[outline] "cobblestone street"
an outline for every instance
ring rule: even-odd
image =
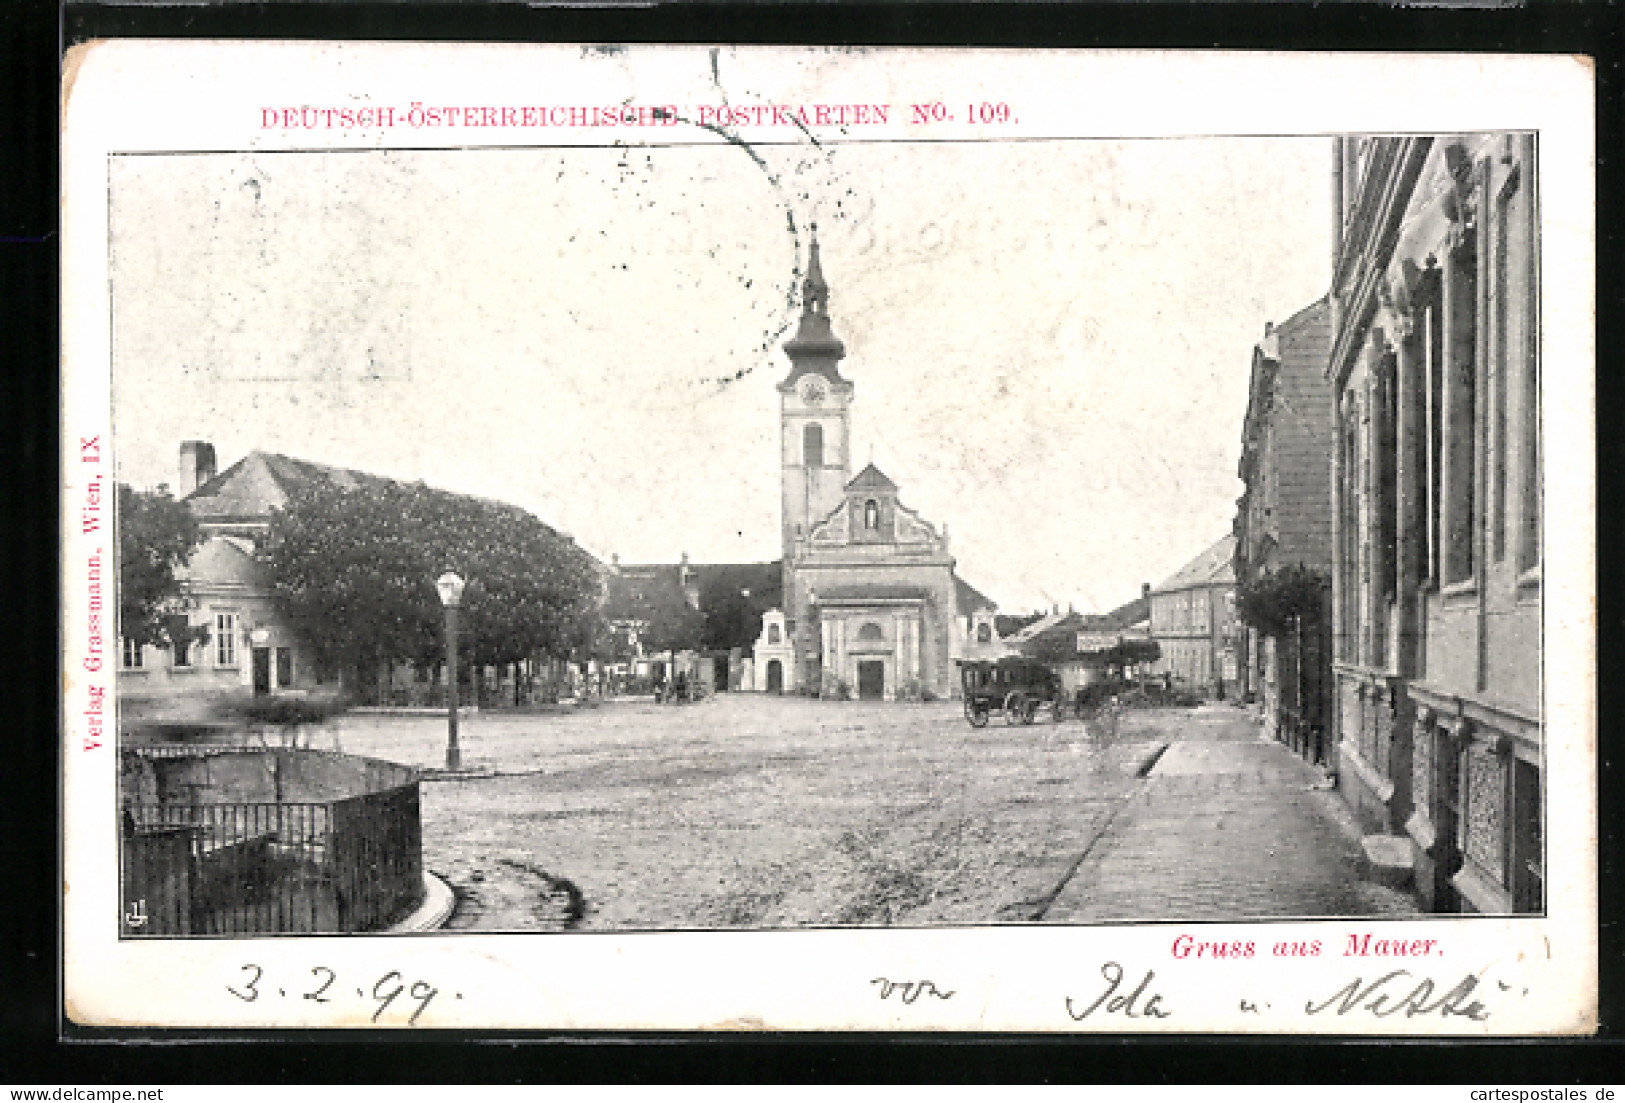
[[[1251,717],[1230,707],[1125,712],[1115,733],[1076,722],[971,729],[955,704],[838,704],[793,698],[724,696],[690,707],[627,701],[546,715],[478,714],[463,722],[463,771],[454,777],[432,772],[422,787],[425,863],[454,887],[459,900],[450,928],[493,930],[787,927],[833,924],[914,925],[1396,914],[1410,909],[1404,898],[1361,880],[1358,841],[1336,795],[1316,787],[1322,776],[1277,745],[1262,743]],[[434,769],[444,762],[445,723],[441,717],[351,716],[330,728],[318,743]]]

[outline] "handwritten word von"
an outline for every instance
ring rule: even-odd
[[[951,991],[945,992],[939,991],[931,980],[908,982],[894,982],[882,976],[870,980],[870,985],[879,985],[879,999],[884,1000],[890,998],[894,991],[900,993],[899,997],[902,1003],[912,1005],[921,995],[930,995],[943,1000],[951,999],[955,993]]]
[[[1126,996],[1116,994],[1123,982],[1125,974],[1123,967],[1114,961],[1101,965],[1101,973],[1107,984],[1105,991],[1080,1012],[1074,1008],[1074,1001],[1070,996],[1065,1000],[1067,1013],[1075,1021],[1082,1021],[1104,1005],[1105,1014],[1121,1014],[1128,1019],[1151,1018],[1169,1018],[1172,1013],[1161,1008],[1162,995],[1153,992],[1142,1002],[1156,974],[1148,970],[1133,992]]]
[[[310,977],[294,987],[291,994],[286,984],[272,985],[261,966],[251,963],[241,966],[242,977],[236,978],[236,983],[226,985],[226,991],[245,1003],[254,1003],[264,997],[276,1000],[296,999],[326,1005],[348,999],[349,986],[340,983],[338,973],[329,967],[320,965],[309,968]],[[418,1004],[406,1021],[406,1026],[414,1026],[441,990],[426,981],[412,981],[409,986],[399,971],[391,970],[372,982],[353,989],[358,1000],[372,999],[376,1004],[369,1021],[377,1023],[396,999],[404,993]],[[454,999],[462,999],[461,993],[453,993]]]

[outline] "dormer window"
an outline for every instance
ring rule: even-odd
[[[878,502],[874,499],[870,499],[865,502],[864,509],[864,527],[866,531],[875,532],[879,531],[880,513]]]

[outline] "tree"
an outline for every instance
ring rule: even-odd
[[[1263,635],[1280,637],[1289,631],[1295,618],[1305,623],[1315,622],[1324,614],[1331,583],[1327,575],[1300,564],[1292,564],[1276,571],[1263,573],[1238,586],[1235,609],[1240,620]]]
[[[1161,645],[1155,640],[1134,638],[1124,638],[1113,650],[1112,664],[1123,667],[1154,663],[1162,657]]]
[[[272,516],[269,533],[260,550],[278,609],[325,660],[349,666],[404,660],[427,665],[443,653],[443,613],[434,580],[449,569],[466,578],[461,635],[470,666],[518,661],[539,654],[561,657],[590,644],[601,594],[596,562],[572,541],[516,507],[411,485],[377,480],[349,489],[322,481],[300,489]]]
[[[203,538],[191,510],[171,497],[166,487],[161,486],[152,491],[139,491],[121,483],[117,486],[120,635],[141,645],[188,646],[205,630],[190,630],[186,625],[177,569],[185,565]]]
[[[694,649],[701,646],[705,625],[705,616],[689,602],[681,587],[673,581],[670,585],[656,585],[645,595],[647,618],[639,633],[639,639],[646,653]]]
[[[718,571],[703,586],[699,595],[699,606],[704,618],[702,645],[717,650],[749,649],[761,634],[762,616],[766,611],[777,606],[781,598],[777,567],[773,565],[774,582],[764,586],[760,571],[745,573]]]

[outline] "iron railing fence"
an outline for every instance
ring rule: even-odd
[[[148,936],[352,932],[385,928],[421,901],[423,890],[418,779],[413,769],[333,752],[183,746],[145,746],[128,752],[158,769],[194,771],[185,785],[160,784],[136,796],[127,791],[123,807],[125,933]],[[302,800],[210,799],[240,795],[261,777],[270,777],[278,795],[289,786]],[[252,757],[208,763],[219,775],[196,783],[196,767],[175,761],[228,755]],[[307,799],[323,788],[342,790],[329,799]],[[172,799],[151,799],[168,790]]]

